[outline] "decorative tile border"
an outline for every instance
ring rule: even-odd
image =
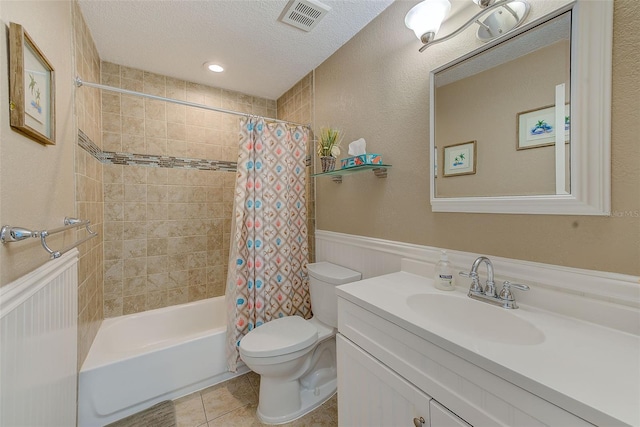
[[[129,153],[107,152],[101,151],[99,147],[94,144],[86,134],[79,130],[78,133],[78,145],[103,164],[125,165],[142,166],[164,168],[172,168],[206,170],[230,172],[237,172],[237,162],[235,162],[167,156]]]

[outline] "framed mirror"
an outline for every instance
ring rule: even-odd
[[[610,133],[611,55],[613,8],[612,1],[595,2],[578,0],[513,32],[506,36],[432,71],[430,75],[430,101],[431,197],[432,211],[439,212],[517,213],[533,214],[608,215],[610,210]]]

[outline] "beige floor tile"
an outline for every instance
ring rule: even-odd
[[[255,392],[259,395],[260,379],[260,375],[252,371],[251,371],[245,375],[248,379]]]
[[[174,401],[176,414],[177,427],[196,427],[206,423],[206,417],[202,400],[200,393],[196,392]]]
[[[260,376],[251,372],[250,373],[184,397],[175,401],[176,409],[177,427],[266,427],[258,419],[256,415]],[[338,425],[337,418],[337,395],[334,396],[314,411],[297,420],[282,425],[279,427],[333,427]]]
[[[265,424],[260,423],[255,414],[256,414],[257,404],[251,404],[238,408],[219,417],[208,422],[208,427],[261,427]]]
[[[206,389],[201,392],[203,402],[208,422],[213,420],[227,413],[250,404],[257,404],[258,400],[258,396],[251,385],[246,375],[244,375]]]

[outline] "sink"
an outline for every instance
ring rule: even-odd
[[[535,325],[527,320],[515,315],[513,311],[464,297],[440,294],[415,294],[407,297],[407,303],[410,309],[415,313],[429,321],[457,331],[473,337],[506,344],[523,345],[535,345],[544,342],[546,336]]]

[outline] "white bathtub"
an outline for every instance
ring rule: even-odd
[[[225,301],[223,296],[195,302],[104,320],[98,332],[79,374],[78,407],[78,426],[83,427],[102,426],[147,408],[164,400],[171,400],[248,372],[246,366],[238,366],[238,373],[227,372],[225,346],[226,326]]]

